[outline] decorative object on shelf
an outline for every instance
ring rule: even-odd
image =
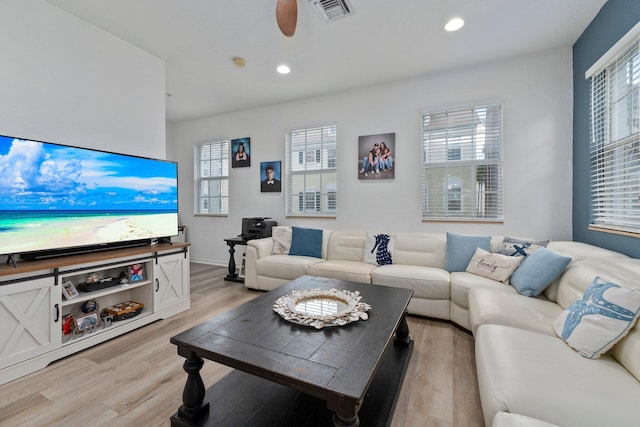
[[[367,135],[358,137],[358,167],[359,171],[358,176],[359,179],[393,179],[395,176],[395,166],[394,162],[395,156],[395,133],[387,133],[385,134]]]
[[[88,275],[86,279],[86,283],[96,283],[101,281],[101,279],[102,279],[100,274],[96,272],[95,272],[88,274]]]
[[[145,279],[144,270],[144,268],[142,264],[135,264],[129,267],[129,278],[130,282],[134,282],[141,281]]]
[[[98,311],[99,307],[99,305],[97,301],[92,299],[93,300],[88,300],[83,303],[80,308],[83,313],[87,314]]]
[[[136,316],[140,314],[144,308],[144,304],[132,301],[128,301],[126,302],[122,302],[106,308],[103,311],[103,315],[112,316],[112,321],[119,321],[128,319]]]
[[[69,314],[64,315],[62,319],[62,331],[63,335],[67,335],[73,332],[74,326],[74,319],[73,315],[69,313]]]
[[[75,318],[75,326],[74,335],[81,335],[85,333],[90,333],[96,330],[100,327],[101,323],[101,318],[97,312],[91,312],[91,313],[81,316]]]
[[[68,280],[63,283],[62,288],[62,293],[66,300],[70,300],[78,296],[79,294],[78,290],[74,286],[73,282]]]
[[[359,293],[335,289],[316,289],[306,290],[295,290],[290,294],[281,297],[276,300],[273,308],[281,317],[290,322],[305,326],[311,326],[317,329],[332,326],[342,326],[355,321],[368,319],[367,311],[371,309],[370,305],[360,301],[361,297]]]
[[[232,168],[243,167],[249,167],[251,163],[250,162],[250,140],[249,136],[244,138],[234,139],[231,140],[232,158]]]

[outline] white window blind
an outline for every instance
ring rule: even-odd
[[[440,108],[422,112],[422,149],[423,171],[422,176],[423,220],[450,220],[501,221],[503,217],[502,204],[502,159],[503,133],[502,113],[503,109],[501,100],[481,103]]]
[[[591,110],[590,119],[591,131],[590,152],[592,209],[590,222],[593,227],[636,233],[640,233],[640,111],[639,107],[640,83],[640,40],[637,35],[623,46],[617,46],[618,52],[599,70],[595,70],[591,76]]]
[[[229,139],[225,139],[194,145],[194,214],[224,215],[228,214],[228,186],[229,164]]]
[[[290,216],[326,216],[335,217],[337,208],[336,140],[336,124],[329,124],[308,128],[294,129],[286,133],[286,156],[287,160],[286,181],[286,213]]]

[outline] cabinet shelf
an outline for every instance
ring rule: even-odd
[[[143,310],[140,314],[132,318],[120,321],[114,322],[108,327],[102,327],[95,331],[90,333],[86,333],[80,336],[74,336],[72,332],[69,337],[63,335],[62,340],[62,346],[70,345],[92,337],[100,335],[125,326],[130,323],[137,321],[151,315],[150,311]]]
[[[126,284],[114,286],[100,290],[96,291],[88,292],[79,292],[78,296],[70,300],[62,300],[62,307],[64,307],[72,305],[89,300],[95,299],[109,295],[127,290],[134,289],[142,286],[146,286],[151,284],[151,280],[144,280],[146,281],[137,282]]]

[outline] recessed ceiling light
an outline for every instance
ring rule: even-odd
[[[445,30],[450,32],[458,30],[464,26],[464,20],[456,17],[448,21],[445,25]]]
[[[291,70],[290,69],[287,65],[281,65],[277,67],[277,72],[281,74],[286,74],[290,73]]]

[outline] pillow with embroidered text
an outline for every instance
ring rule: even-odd
[[[467,272],[486,277],[498,281],[506,283],[516,269],[520,264],[523,258],[521,257],[513,257],[495,253],[491,253],[480,248],[477,248],[473,256],[466,269]]]
[[[365,237],[364,262],[376,265],[385,265],[393,263],[393,252],[395,245],[395,237],[396,236],[382,233],[371,233],[367,232]]]
[[[640,290],[624,288],[600,278],[596,277],[585,292],[582,299],[576,301],[560,314],[553,324],[556,334],[575,350],[585,357],[593,359],[598,358],[612,347],[626,335],[636,322],[640,313]]]

